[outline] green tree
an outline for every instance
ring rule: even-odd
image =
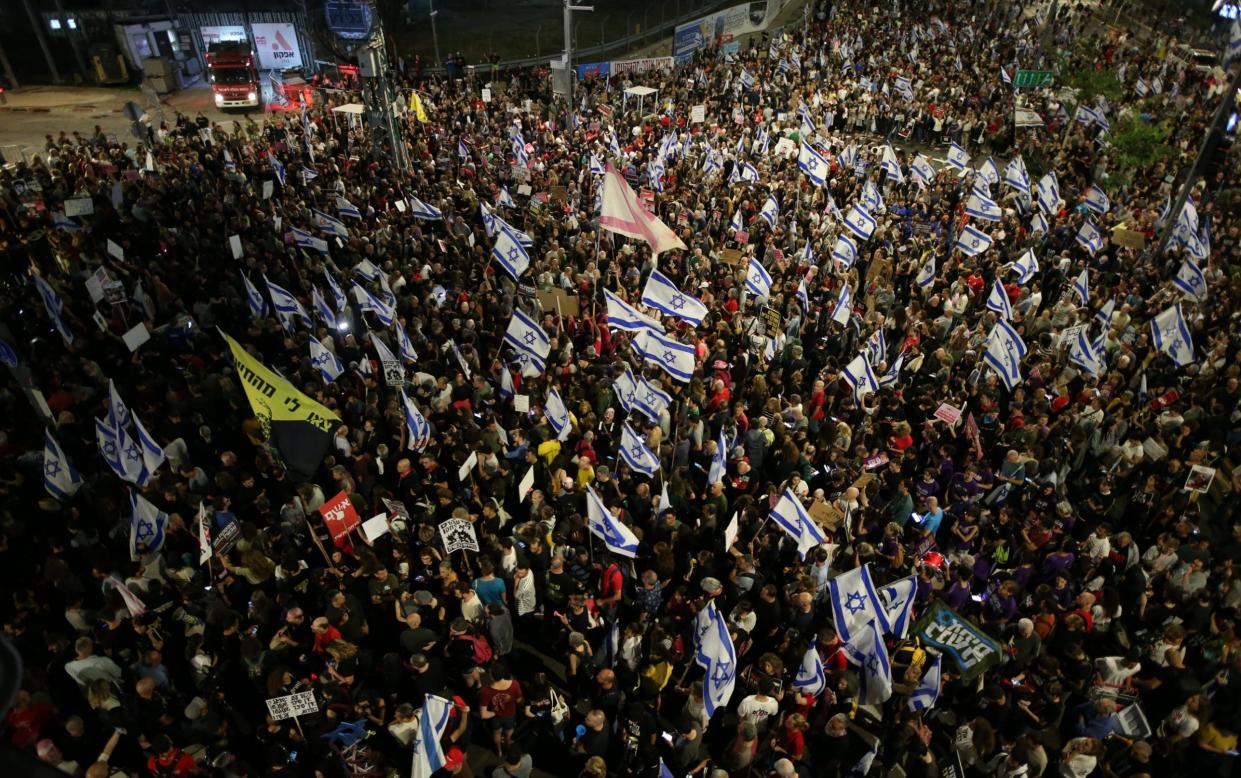
[[[1146,171],[1173,155],[1173,149],[1166,144],[1172,131],[1167,121],[1154,122],[1144,121],[1137,113],[1128,113],[1116,119],[1112,124],[1106,139],[1110,145],[1109,155],[1116,165],[1116,170],[1113,176],[1126,183],[1132,181],[1135,173]]]
[[[1118,77],[1115,69],[1096,69],[1090,66],[1072,71],[1065,80],[1068,85],[1078,90],[1080,100],[1092,104],[1096,102],[1098,96],[1103,96],[1110,102],[1114,104],[1124,96],[1124,86]]]

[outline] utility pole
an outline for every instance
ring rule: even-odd
[[[63,0],[55,0],[55,5],[62,28],[70,43],[80,72],[84,81],[89,78],[89,70],[81,46],[81,30],[72,28],[77,26],[75,22],[71,28],[68,16],[65,9]]]
[[[573,100],[573,89],[575,78],[572,63],[573,38],[572,33],[572,13],[575,11],[594,12],[594,6],[576,6],[571,4],[571,0],[564,0],[563,10],[564,38],[565,42],[564,57],[564,66],[568,79],[568,87],[566,95],[568,110],[572,112]]]
[[[14,89],[20,88],[20,85],[14,72],[2,44],[0,44],[0,68],[2,68],[9,88]]]
[[[440,51],[438,45],[438,41],[436,25],[436,17],[438,12],[434,8],[434,0],[428,0],[430,9],[429,13],[431,24],[436,62],[437,67],[444,64],[440,57]]]
[[[1181,186],[1165,221],[1160,231],[1158,241],[1154,247],[1156,255],[1165,249],[1175,230],[1182,210],[1188,199],[1194,183],[1201,173],[1202,165],[1212,152],[1223,132],[1224,124],[1235,101],[1238,89],[1241,89],[1241,57],[1230,64],[1236,71],[1222,98],[1194,162]]]
[[[409,158],[399,123],[395,117],[394,103],[397,98],[388,76],[388,54],[381,20],[377,14],[374,29],[368,44],[358,48],[357,53],[363,90],[363,100],[367,113],[367,125],[372,138],[372,143],[388,157],[388,161],[404,176],[409,174]]]

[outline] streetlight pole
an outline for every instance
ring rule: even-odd
[[[444,64],[440,57],[440,51],[438,45],[438,41],[436,25],[436,17],[438,12],[434,8],[434,0],[428,0],[429,4],[429,16],[430,16],[436,62],[437,67]]]
[[[563,9],[563,17],[565,48],[563,58],[563,63],[568,79],[567,101],[568,109],[572,112],[573,98],[573,87],[575,79],[572,62],[573,41],[572,12],[577,11],[593,12],[594,8],[590,6],[576,6],[571,4],[571,0],[564,0]]]

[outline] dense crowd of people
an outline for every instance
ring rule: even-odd
[[[750,776],[1101,776],[1236,775],[1241,696],[1239,461],[1241,384],[1234,268],[1241,259],[1238,160],[1200,170],[1184,210],[1171,208],[1231,76],[1188,57],[1172,30],[1127,34],[1066,7],[1050,32],[1015,3],[834,1],[817,3],[806,21],[732,51],[710,45],[679,69],[583,82],[567,106],[542,73],[508,72],[484,94],[472,79],[417,80],[418,105],[398,120],[412,169],[399,171],[368,130],[331,113],[332,104],[228,124],[181,117],[143,142],[60,133],[34,163],[3,171],[4,410],[0,537],[7,775],[378,776],[424,774],[429,730],[443,758],[437,776]],[[909,628],[883,635],[897,690],[877,702],[854,644],[844,640],[833,582],[862,568],[877,587],[911,581],[909,624],[945,605],[1000,649],[984,673],[969,674]],[[315,401],[340,419],[321,448],[260,415],[223,333],[302,393],[286,410]],[[620,171],[687,248],[662,252],[599,227],[600,166]],[[635,351],[635,332],[617,327],[605,291],[638,309],[696,356],[689,380],[679,380]],[[707,608],[721,615],[736,658],[731,696],[708,705],[716,678],[696,661]],[[698,325],[640,303],[654,269],[707,309]],[[1138,121],[1169,133],[1148,165],[1114,152],[1108,135]],[[504,339],[517,310],[539,323],[550,342],[543,371]],[[320,509],[344,494],[360,519],[383,515],[382,530],[338,534]],[[128,483],[104,439],[125,431],[153,464]],[[513,279],[491,254],[500,232],[529,240],[529,268]],[[790,494],[822,537],[805,546],[770,516]],[[1079,71],[1117,80],[1121,95],[1066,94],[1063,82]],[[626,553],[596,531],[595,498],[638,544]],[[990,355],[1001,329],[1022,342],[1015,381]],[[651,414],[618,387],[636,378],[670,397]],[[647,474],[619,447],[632,431],[659,462]],[[1017,68],[1057,70],[1052,86],[1014,90]],[[429,430],[411,428],[389,355]],[[640,113],[621,91],[636,82],[659,87]],[[807,144],[830,166],[818,183],[799,161]],[[910,703],[913,688],[934,659],[929,705]],[[866,240],[845,223],[859,203],[875,225]],[[427,695],[450,702],[436,729],[425,724]],[[747,288],[752,259],[771,276],[765,295]],[[477,551],[440,531],[466,522]],[[821,684],[803,683],[809,653],[824,670]],[[1184,335],[1163,330],[1166,310],[1184,318]],[[1016,127],[1015,108],[1035,113],[1041,126]],[[989,248],[962,244],[967,229],[983,233]],[[568,416],[547,407],[554,389]]]

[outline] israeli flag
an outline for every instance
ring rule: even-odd
[[[384,341],[374,331],[368,331],[367,335],[375,348],[378,359],[381,364],[398,362],[396,357]]]
[[[335,200],[336,209],[339,215],[355,218],[363,218],[360,210],[348,200],[341,196],[337,196]]]
[[[424,450],[429,443],[431,433],[429,425],[425,418],[414,404],[406,395],[403,388],[398,389],[402,403],[402,407],[408,433],[407,450],[420,451]]]
[[[348,230],[344,223],[332,216],[315,209],[311,209],[313,217],[320,231],[324,233],[344,238],[349,236]]]
[[[56,499],[65,502],[70,501],[82,484],[83,480],[73,464],[54,437],[49,429],[45,429],[45,446],[43,454],[44,486],[47,492]]]
[[[66,232],[73,233],[80,231],[83,228],[75,221],[66,216],[63,211],[55,211],[53,214],[53,223],[56,228]]]
[[[879,386],[872,369],[864,354],[860,354],[843,369],[842,375],[845,380],[854,390],[855,399],[860,403],[866,395],[878,391]]]
[[[1075,238],[1076,242],[1084,248],[1092,255],[1096,254],[1103,246],[1103,237],[1099,230],[1091,222],[1087,221],[1082,224]]]
[[[986,309],[997,312],[1005,321],[1011,321],[1013,317],[1012,307],[1008,296],[1003,286],[997,278],[993,285],[992,290],[986,302]]]
[[[762,220],[767,223],[772,230],[776,229],[776,226],[779,219],[779,207],[774,195],[769,195],[762,208],[758,216]]]
[[[878,188],[869,180],[865,182],[859,198],[861,203],[867,211],[872,213],[879,212],[884,212],[886,209]]]
[[[1089,209],[1097,214],[1103,214],[1110,210],[1110,201],[1106,193],[1097,185],[1092,184],[1084,193],[1084,203]]]
[[[742,230],[744,226],[740,208],[738,208],[735,212],[729,224],[728,229],[734,231],[734,232]]]
[[[162,447],[158,445],[150,434],[142,424],[139,418],[134,413],[133,418],[135,433],[139,443],[145,468],[152,476],[167,459]]]
[[[515,308],[513,315],[504,337],[505,342],[515,348],[519,353],[526,354],[539,374],[545,372],[547,358],[550,352],[550,339],[538,323],[519,309]]]
[[[620,445],[620,456],[629,467],[636,472],[651,477],[660,469],[659,458],[648,448],[643,440],[625,421],[622,425],[622,435]]]
[[[1071,286],[1072,290],[1076,293],[1080,300],[1082,305],[1086,305],[1089,300],[1089,276],[1088,269],[1083,269],[1077,278]]]
[[[786,489],[775,507],[771,510],[770,517],[786,534],[796,542],[800,558],[804,560],[807,553],[825,542],[826,538],[821,529],[808,514],[796,496],[790,489]]]
[[[704,156],[703,164],[701,169],[704,176],[708,176],[722,169],[722,161],[719,152],[709,150]]]
[[[724,429],[721,424],[715,452],[712,457],[707,479],[707,484],[711,485],[722,482],[726,473],[727,465],[727,444],[725,440]]]
[[[409,195],[407,199],[410,206],[410,211],[412,216],[418,219],[427,220],[439,220],[443,219],[443,215],[440,210],[424,202],[414,195]]]
[[[1113,316],[1116,302],[1115,296],[1113,297],[1095,314],[1095,318],[1101,325],[1105,329],[1109,327]]]
[[[765,299],[771,296],[772,278],[769,273],[756,258],[751,257],[745,284],[746,290],[753,294],[760,299]]]
[[[680,291],[673,282],[657,270],[653,270],[648,278],[642,293],[641,302],[669,316],[680,318],[697,327],[707,315],[707,307],[696,298]]]
[[[1004,67],[1000,67],[1000,72],[1001,78],[1003,83],[1010,85],[1012,84],[1012,78]]]
[[[1000,174],[998,168],[993,159],[989,157],[986,161],[977,171],[978,175],[990,186],[997,184],[1000,180]]]
[[[1021,380],[1020,362],[1027,353],[1027,348],[1017,333],[1007,321],[998,320],[988,337],[983,357],[986,363],[991,366],[1007,389],[1011,392]]]
[[[740,180],[743,182],[752,182],[757,183],[759,179],[759,175],[757,169],[751,163],[747,162],[741,167]]]
[[[270,166],[276,178],[280,183],[283,188],[286,184],[286,173],[285,166],[277,160],[273,153],[269,152],[268,159]]]
[[[165,529],[168,523],[169,516],[136,492],[129,490],[131,513],[130,550],[132,560],[138,560],[142,555],[156,553],[161,549],[165,539]]]
[[[309,341],[310,362],[318,371],[324,383],[332,383],[344,373],[344,366],[341,361],[316,338],[311,334]]]
[[[609,149],[613,156],[618,158],[622,156],[622,151],[619,145],[615,132],[611,132],[609,140],[610,144]]]
[[[822,187],[827,180],[830,170],[830,165],[822,154],[812,147],[803,139],[800,144],[798,161],[799,169],[804,173],[816,187]]]
[[[459,139],[457,152],[460,159],[466,161],[469,157],[469,150],[463,139]]]
[[[749,73],[749,71],[743,67],[739,77],[739,83],[744,89],[749,90],[753,88],[755,81],[753,75]]]
[[[696,353],[693,346],[682,344],[671,338],[650,330],[643,330],[634,340],[635,347],[647,362],[657,365],[671,377],[682,382],[690,382],[696,366]]]
[[[1002,217],[1002,210],[991,198],[973,191],[965,202],[965,211],[969,216],[992,222],[999,222]]]
[[[935,178],[935,172],[929,161],[925,155],[918,153],[910,166],[915,180],[920,186],[925,187]]]
[[[347,306],[347,298],[335,280],[325,267],[323,271],[330,292],[333,298],[333,303],[337,312],[343,312]]]
[[[242,275],[248,306],[253,316],[260,319],[265,317],[268,313],[267,303],[265,299],[244,273]]]
[[[846,268],[852,267],[857,258],[857,247],[855,242],[847,235],[842,233],[838,236],[831,255],[833,259],[839,262]]]
[[[634,407],[645,415],[654,423],[660,423],[663,413],[669,410],[672,400],[670,395],[644,377],[640,377],[634,385],[635,389],[631,397],[631,401]],[[627,371],[628,379],[633,382],[633,375]]]
[[[324,240],[316,237],[310,233],[298,228],[289,228],[294,240],[294,244],[300,248],[308,249],[316,252],[322,255],[329,255],[329,244]]]
[[[1179,303],[1165,310],[1154,318],[1151,323],[1152,337],[1156,348],[1168,355],[1178,367],[1184,366],[1194,361],[1194,348],[1190,332],[1183,317]]]
[[[150,474],[146,471],[141,449],[130,437],[124,427],[115,427],[96,418],[96,434],[99,451],[111,470],[121,479],[143,487],[149,479]]]
[[[508,190],[506,186],[501,186],[499,192],[498,205],[500,206],[517,209],[517,205]]]
[[[792,685],[799,692],[804,695],[818,696],[826,690],[827,684],[826,676],[818,650],[814,639],[812,638],[797,673]]]
[[[844,220],[844,226],[861,240],[869,240],[877,226],[877,222],[869,212],[858,203],[854,203]]]
[[[572,431],[569,411],[557,389],[553,387],[548,390],[545,405],[545,415],[551,428],[555,432],[558,441],[563,442],[567,440]]]
[[[905,353],[901,352],[891,366],[886,374],[879,379],[880,388],[887,388],[896,384],[899,378],[900,371],[905,357]]]
[[[915,283],[922,289],[926,289],[933,285],[936,279],[937,272],[935,258],[932,254],[920,269],[918,274],[915,279]]]
[[[601,175],[606,173],[606,168],[602,160],[599,159],[598,156],[592,153],[590,157],[590,172],[593,174],[599,174]]]
[[[513,140],[513,152],[516,166],[525,168],[529,168],[529,157],[524,144],[519,138]]]
[[[718,710],[727,707],[733,693],[736,679],[737,661],[735,649],[724,617],[716,608],[714,602],[709,602],[698,616],[696,626],[696,663],[704,669],[704,707],[709,718]]]
[[[1092,108],[1084,104],[1080,104],[1077,109],[1074,118],[1077,122],[1088,125],[1099,121],[1099,114]]]
[[[1029,196],[1030,192],[1030,182],[1029,175],[1022,157],[1018,155],[1011,160],[1005,170],[1004,177],[1005,184]]]
[[[1209,246],[1202,241],[1201,234],[1185,229],[1183,224],[1177,227],[1173,234],[1175,240],[1184,247],[1187,253],[1196,260],[1203,261],[1207,259],[1209,254]]]
[[[501,399],[512,399],[515,395],[515,388],[512,375],[507,365],[502,364],[500,371],[498,391]]]
[[[613,392],[620,405],[627,413],[631,413],[638,409],[637,400],[638,384],[628,366],[624,373],[613,380]]]
[[[883,170],[888,178],[899,183],[904,183],[904,176],[894,150],[890,144],[883,146],[881,166]]]
[[[593,534],[604,542],[608,550],[617,555],[634,558],[639,544],[638,539],[631,530],[614,516],[590,486],[586,486],[586,492],[588,515],[588,528]]]
[[[223,158],[226,169],[230,172],[236,172],[236,164],[229,151],[226,147],[223,151]]]
[[[309,316],[301,304],[292,294],[282,287],[273,283],[264,276],[264,280],[267,286],[275,312],[283,327],[289,332],[293,332],[295,328],[295,322],[300,322],[313,331],[313,325]]]
[[[961,171],[968,169],[970,157],[967,151],[955,143],[951,143],[946,161],[948,165]]]
[[[917,591],[916,577],[912,575],[879,588],[877,592],[883,609],[886,624],[885,632],[900,640],[904,639],[913,620],[912,613]]]
[[[1013,264],[1011,269],[1018,273],[1017,283],[1023,285],[1029,282],[1039,271],[1039,265],[1033,248],[1029,249]]]
[[[640,312],[609,290],[604,289],[608,324],[610,328],[627,332],[639,332],[645,329],[650,329],[661,333],[665,330],[660,322]]]
[[[1104,367],[1101,351],[1090,342],[1085,329],[1080,329],[1070,342],[1068,352],[1070,362],[1080,367],[1091,375],[1099,376],[1103,373]]]
[[[842,325],[846,325],[851,314],[851,296],[847,279],[843,284],[835,306],[834,307],[831,316],[831,320]]]
[[[939,695],[942,682],[942,655],[928,653],[928,658],[923,670],[922,676],[917,686],[910,696],[908,703],[910,710],[917,711],[923,711],[931,709],[936,703]]]
[[[881,629],[886,629],[885,613],[871,578],[868,564],[864,564],[828,580],[829,601],[832,607],[834,624],[838,635],[843,642],[850,643],[861,637],[863,628],[872,623],[878,623]]]
[[[333,330],[337,328],[337,323],[335,313],[326,302],[317,287],[312,287],[312,306],[315,310],[317,315],[322,319],[327,326]]]
[[[883,329],[881,327],[875,330],[865,345],[865,351],[868,361],[872,366],[876,366],[886,359],[887,348],[886,339]]]
[[[41,275],[35,274],[33,280],[37,291],[44,304],[46,311],[54,326],[66,344],[71,345],[74,341],[74,335],[62,316],[63,304],[58,295]]]
[[[857,158],[856,144],[849,144],[841,153],[838,160],[842,168],[849,168],[853,167]]]
[[[982,254],[992,246],[992,240],[988,235],[967,224],[961,231],[954,245],[958,249],[968,256],[976,256]]]
[[[1040,211],[1035,211],[1031,217],[1030,232],[1031,235],[1042,233],[1045,237],[1049,232],[1049,227],[1048,223]]]
[[[403,362],[412,363],[418,361],[418,356],[404,328],[398,321],[394,321],[393,327],[396,337],[399,356]]]
[[[492,251],[492,256],[515,280],[519,280],[529,267],[530,258],[526,249],[517,239],[510,230],[500,227]]]
[[[880,633],[880,624],[875,621],[871,621],[860,628],[852,641],[845,644],[845,652],[852,663],[859,665],[859,678],[858,701],[862,704],[877,705],[887,701],[892,695],[892,678],[890,661],[886,646]]]
[[[368,290],[354,282],[352,288],[355,299],[362,312],[372,312],[384,327],[391,327],[395,317],[395,311],[383,301],[377,298]]]
[[[1174,280],[1174,285],[1192,300],[1200,302],[1207,298],[1207,283],[1203,272],[1195,262],[1187,259],[1182,264]]]
[[[1054,171],[1050,171],[1039,180],[1036,186],[1036,200],[1041,210],[1049,216],[1054,215],[1057,211],[1057,207],[1060,200],[1058,181]]]
[[[807,286],[804,279],[800,280],[795,296],[804,314],[809,311],[810,304]]]
[[[424,704],[418,714],[418,728],[411,744],[413,755],[411,778],[429,778],[444,768],[446,761],[441,742],[451,716],[453,705],[452,701],[430,694],[425,694]]]

